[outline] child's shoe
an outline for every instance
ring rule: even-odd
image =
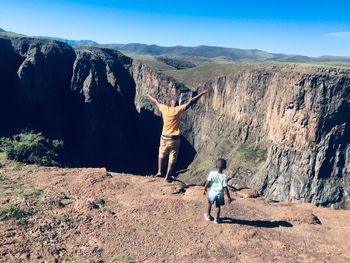
[[[204,215],[205,220],[209,222],[209,221],[213,221],[214,218],[206,213]]]
[[[214,221],[215,224],[220,224],[222,222],[221,219],[222,218],[215,218]]]

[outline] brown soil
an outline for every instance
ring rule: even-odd
[[[2,218],[0,222],[0,262],[171,262],[350,262],[350,211],[318,208],[308,204],[276,203],[268,203],[259,198],[250,198],[249,191],[234,193],[236,200],[223,208],[224,223],[219,225],[203,221],[203,211],[205,200],[201,187],[191,187],[183,193],[179,184],[168,184],[157,178],[125,175],[108,174],[105,169],[70,169],[48,168],[31,165],[23,165],[6,161],[0,161],[0,199]],[[15,219],[5,215],[8,207],[18,207],[27,211],[35,211],[34,215]]]

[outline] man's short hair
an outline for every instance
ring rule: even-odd
[[[171,101],[169,102],[174,101],[176,106],[177,105],[179,104],[179,103],[177,98],[173,97],[169,100]]]

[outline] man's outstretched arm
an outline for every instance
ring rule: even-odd
[[[156,100],[158,99],[156,99],[152,96],[148,94],[145,96],[153,103],[158,107],[159,107],[159,102]]]
[[[206,94],[208,91],[208,89],[207,89],[203,91],[194,97],[191,98],[186,104],[186,111],[189,108],[199,100],[199,98]]]

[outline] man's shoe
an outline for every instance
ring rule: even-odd
[[[167,177],[166,179],[165,177],[166,182],[171,183],[173,182],[173,179],[171,177]]]

